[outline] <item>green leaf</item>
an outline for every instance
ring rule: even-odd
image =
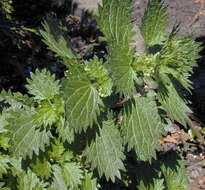
[[[77,79],[82,78],[82,79],[86,78],[85,73],[84,67],[85,68],[84,64],[80,63],[77,59],[73,60],[64,58],[62,63],[68,68],[70,68],[64,72],[65,78],[73,79]]]
[[[91,164],[92,169],[97,168],[100,177],[104,174],[107,180],[110,179],[114,182],[115,181],[115,177],[121,178],[120,170],[125,170],[125,168],[123,164],[123,160],[125,159],[125,155],[123,153],[122,139],[116,125],[115,125],[113,120],[109,120],[107,121],[103,121],[103,126],[99,130],[99,135],[96,135],[96,137],[86,149],[84,153],[84,156],[86,156],[86,161]]]
[[[83,174],[83,172],[79,165],[73,162],[69,162],[71,163],[67,163],[63,164],[62,173],[64,179],[66,184],[68,184],[66,185],[72,189],[78,189],[78,186],[81,185],[81,181],[83,177],[82,172]]]
[[[185,89],[190,91],[192,82],[190,80],[191,73],[193,73],[193,66],[197,66],[196,61],[196,60],[200,58],[199,53],[202,49],[201,44],[196,42],[194,38],[188,37],[179,37],[174,34],[171,33],[169,38],[165,43],[163,47],[158,56],[158,59],[160,63],[159,70],[158,72],[161,74],[165,73],[171,75],[178,80]],[[174,27],[173,30],[175,30]]]
[[[190,129],[189,128],[188,133],[191,139],[192,142],[196,136],[196,132],[192,129]],[[203,134],[203,131],[202,132]]]
[[[1,182],[0,183],[0,189],[3,190],[10,190],[12,189],[8,187],[4,187],[5,185],[5,183]]]
[[[61,139],[56,139],[54,144],[53,142],[51,145],[51,149],[48,152],[49,160],[53,163],[57,163],[62,164],[66,162],[70,161],[74,159],[73,153],[74,152],[67,147],[65,150],[64,144],[59,140]]]
[[[62,158],[63,162],[69,162],[74,159],[77,158],[72,154],[75,153],[71,150],[67,149],[66,150],[63,155],[63,160]]]
[[[153,160],[152,163],[140,161],[135,167],[134,170],[136,174],[137,184],[137,189],[142,190],[166,190],[162,173],[160,169],[160,164],[159,160]],[[162,160],[164,159],[162,158],[161,158]]]
[[[166,13],[167,11],[167,6],[164,6],[164,4],[162,0],[149,0],[148,3],[148,4],[143,17],[141,27],[140,26],[141,33],[145,41],[147,47],[153,46],[153,45],[157,44],[161,44],[164,39],[165,39],[165,34],[166,36],[165,30],[168,24],[168,14]]]
[[[146,84],[148,84],[154,82],[152,78],[150,78],[155,76],[155,68],[158,61],[156,55],[148,54],[149,55],[144,54],[139,56],[133,61],[132,66],[134,70],[140,77],[144,77],[145,82],[146,80]],[[138,84],[143,83],[139,81]],[[149,85],[150,88],[153,85]]]
[[[75,79],[67,80],[65,83],[65,87],[63,93],[66,109],[66,116],[69,123],[69,126],[75,130],[77,132],[81,132],[83,128],[85,132],[88,126],[92,126],[94,121],[97,122],[97,116],[99,115],[100,111],[99,105],[101,104],[102,106],[102,102],[95,87],[91,84],[89,80],[85,78],[84,80],[82,79]]]
[[[51,160],[55,162],[59,162],[60,163],[64,161],[63,154],[65,150],[65,149],[62,142],[58,139],[56,139],[54,143],[51,144],[51,150],[48,151],[48,156],[49,154],[50,160]]]
[[[203,127],[201,131],[204,136],[205,136],[205,128]]]
[[[162,164],[161,167],[161,169],[163,173],[165,181],[166,186],[166,190],[184,190],[188,188],[188,181],[186,173],[186,170],[182,161],[178,161],[178,165],[174,168],[169,166],[166,166],[166,164]]]
[[[164,179],[161,179],[153,178],[153,183],[149,184],[144,183],[143,180],[140,180],[140,184],[136,187],[140,190],[165,190],[165,187],[163,183],[164,183]]]
[[[20,108],[25,107],[23,108],[28,108],[32,106],[33,106],[34,102],[32,98],[28,97],[28,95],[23,95],[19,92],[15,93],[12,93],[10,89],[7,93],[5,90],[2,90],[0,94],[0,102],[3,101],[4,103],[8,103],[11,107],[15,109],[16,108]]]
[[[10,163],[12,167],[10,168],[12,172],[13,176],[17,176],[21,173],[23,172],[22,163],[22,157],[20,157],[17,159],[14,157],[9,157]]]
[[[135,33],[133,33],[132,28],[133,28],[133,24],[131,24],[132,18],[132,11],[131,0],[103,0],[102,6],[98,4],[99,16],[96,17],[96,19],[101,31],[103,32],[108,41],[108,43],[118,47],[122,46],[125,47],[129,47],[130,43],[132,42],[132,38]]]
[[[133,70],[131,66],[133,59],[133,53],[129,49],[132,41],[132,37],[136,34],[132,30],[134,26],[131,22],[132,18],[132,14],[131,1],[129,0],[104,0],[102,8],[99,4],[99,15],[97,18],[97,22],[101,30],[104,34],[108,41],[108,49],[109,53],[108,58],[108,63],[107,67],[111,77],[112,77],[116,86],[117,90],[121,95],[123,94],[126,96],[131,96],[135,93],[135,89],[134,80],[136,80],[135,72]]]
[[[62,173],[61,167],[58,166],[58,165],[54,165],[52,166],[53,172],[54,177],[53,182],[51,186],[50,190],[67,190],[67,186],[64,180]]]
[[[8,149],[10,146],[10,139],[8,135],[8,129],[7,131],[6,127],[8,124],[7,119],[9,116],[8,110],[10,109],[10,108],[8,109],[3,109],[2,113],[0,115],[0,147],[4,149],[4,150],[8,150]]]
[[[92,173],[90,173],[86,172],[85,175],[82,185],[82,186],[81,190],[96,190],[100,189],[97,187],[101,187],[97,184],[97,179],[95,178],[93,178]]]
[[[60,118],[56,125],[57,125],[57,131],[59,135],[59,136],[62,140],[63,142],[67,141],[70,145],[74,140],[74,129],[72,128],[70,128],[69,123],[66,119],[65,121],[65,118],[61,117]]]
[[[60,116],[60,115],[64,113],[64,100],[59,97],[55,97],[52,102],[50,101],[45,100],[41,102],[39,106],[35,109],[36,113],[34,116],[34,118],[40,127],[42,124],[44,127],[51,126],[52,126],[52,124],[56,123]]]
[[[133,55],[129,52],[129,48],[115,47],[111,49],[110,48],[110,53],[108,59],[108,63],[107,67],[110,74],[113,79],[116,86],[116,89],[117,93],[119,92],[121,96],[124,94],[124,96],[128,97],[132,96],[136,93],[135,82],[137,80],[135,71],[134,71],[132,67],[133,59]]]
[[[9,169],[9,165],[8,165],[10,162],[7,156],[1,155],[0,153],[0,178],[2,178],[2,174],[6,174],[7,173],[7,169]]]
[[[161,91],[159,91],[159,100],[162,105],[162,107],[167,113],[172,121],[176,121],[183,125],[185,128],[186,126],[186,120],[190,120],[189,119],[186,113],[192,113],[192,112],[189,107],[185,104],[184,100],[180,96],[173,85],[170,82],[169,86],[166,86],[168,91],[167,95],[163,95],[163,92]]]
[[[185,126],[186,126],[186,120],[188,120],[187,114],[192,112],[186,104],[185,100],[186,94],[192,88],[190,79],[190,75],[193,71],[192,70],[193,66],[196,66],[196,61],[199,57],[199,52],[201,49],[200,44],[195,42],[193,38],[187,37],[176,37],[177,26],[175,26],[164,46],[158,55],[158,59],[160,62],[158,74],[159,94],[159,100],[162,105],[162,107],[168,114],[172,121],[176,121]]]
[[[26,85],[26,87],[31,95],[34,95],[34,99],[41,100],[42,100],[49,99],[47,100],[53,99],[57,94],[58,96],[60,92],[60,88],[59,81],[57,80],[55,80],[55,75],[51,75],[51,73],[45,69],[44,69],[41,71],[39,71],[38,69],[34,72],[36,73],[31,73],[31,79],[27,79],[28,85]]]
[[[10,133],[11,140],[12,145],[10,150],[14,156],[18,157],[23,156],[21,157],[26,158],[27,155],[28,156],[32,159],[33,150],[37,156],[39,154],[39,150],[45,151],[45,146],[49,144],[50,137],[52,136],[50,132],[45,130],[37,129],[37,124],[36,126],[35,121],[33,118],[33,114],[36,113],[32,110],[14,110],[16,111],[11,111],[11,115],[12,115],[8,120],[9,124],[7,127]]]
[[[56,106],[51,104],[47,101],[43,101],[45,102],[41,102],[40,106],[37,108],[36,109],[36,114],[34,116],[35,120],[39,123],[39,126],[43,125],[44,127],[49,126],[50,126],[56,122],[58,118],[58,117],[55,111],[54,106]]]
[[[135,100],[130,101],[126,103],[125,102],[125,106],[122,111],[122,125],[123,129],[122,130],[124,137],[124,143],[128,144],[128,151],[130,151],[133,147],[139,159],[146,161],[149,160],[150,162],[152,158],[156,158],[156,150],[157,150],[161,147],[158,141],[162,136],[163,130],[164,132],[163,127],[159,116],[157,107],[156,103],[149,98],[147,97],[140,97]]]
[[[80,167],[80,166],[73,162],[69,162],[71,163],[64,163],[61,168],[57,165],[53,165],[52,170],[53,168],[54,179],[52,185],[52,190],[56,190],[60,189],[61,190],[65,190],[69,189],[70,190],[79,189],[78,187],[81,183],[82,178],[83,178],[82,174],[83,172]],[[68,187],[70,188],[67,188]]]
[[[71,48],[71,45],[69,36],[66,36],[65,27],[62,26],[61,22],[56,19],[56,18],[49,16],[43,24],[44,30],[40,30],[40,32],[43,38],[44,38],[43,42],[48,46],[50,50],[54,51],[56,54],[62,58],[74,59],[75,57]]]
[[[111,78],[109,76],[107,69],[105,68],[105,64],[103,64],[103,60],[102,59],[98,59],[95,55],[94,58],[85,63],[85,68],[86,73],[90,79],[94,80],[95,85],[97,85],[97,89],[101,97],[105,97],[110,96],[112,92],[113,82]]]
[[[0,132],[0,148],[1,146],[4,150],[8,150],[8,148],[10,147],[9,140],[10,142],[10,137],[9,139],[8,134],[3,133],[2,135]]]
[[[20,176],[19,174],[17,181],[18,181],[18,189],[23,190],[46,190],[46,184],[45,184],[39,180],[37,176],[30,170],[28,170],[27,173],[22,172]]]
[[[31,163],[31,167],[33,172],[42,179],[49,179],[51,176],[51,165],[48,161],[46,157],[40,158],[38,157],[35,161]]]
[[[0,115],[0,133],[4,133],[7,132],[7,129],[4,127],[9,124],[8,123],[6,120],[6,119],[8,116],[7,110],[5,108]]]

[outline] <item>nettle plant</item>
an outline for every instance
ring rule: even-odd
[[[35,189],[64,190],[93,190],[100,189],[97,177],[104,177],[108,180],[119,183],[120,178],[129,187],[129,180],[126,175],[127,167],[130,156],[136,160],[138,164],[134,170],[143,173],[136,178],[137,184],[134,189],[147,190],[178,190],[187,188],[187,181],[182,161],[177,160],[174,169],[167,164],[172,158],[158,160],[157,154],[162,148],[159,141],[167,132],[167,128],[175,121],[186,127],[187,113],[192,111],[187,106],[186,94],[191,90],[191,82],[188,78],[192,72],[192,67],[196,65],[196,60],[201,49],[200,44],[195,42],[193,38],[176,36],[180,25],[175,25],[170,33],[166,32],[167,22],[167,8],[161,0],[149,0],[140,28],[141,34],[144,39],[146,46],[143,54],[137,54],[134,48],[130,48],[134,34],[132,19],[132,8],[130,0],[103,0],[102,6],[98,6],[98,15],[96,19],[99,27],[106,38],[108,46],[108,53],[104,60],[95,57],[87,61],[75,54],[70,43],[70,39],[66,34],[66,30],[57,19],[49,17],[43,24],[44,29],[40,31],[44,42],[62,61],[68,68],[63,79],[56,80],[54,75],[44,69],[31,74],[26,87],[30,95],[24,95],[18,92],[2,91],[0,97],[2,110],[0,120],[0,189],[9,189],[31,190]],[[158,163],[159,167],[153,170],[158,174],[152,176],[152,163]],[[145,170],[151,175],[148,180]]]

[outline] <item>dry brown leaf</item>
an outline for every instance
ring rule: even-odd
[[[178,144],[177,140],[171,136],[169,135],[165,137],[161,140],[160,139],[160,144],[162,144],[168,142],[176,144]]]

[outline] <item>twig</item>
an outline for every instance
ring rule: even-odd
[[[204,8],[205,2],[205,0],[199,0],[200,4],[200,7],[198,11],[195,15],[191,23],[190,23],[185,27],[189,28],[198,20],[200,15],[202,12]]]

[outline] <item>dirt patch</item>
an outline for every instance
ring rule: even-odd
[[[169,32],[176,21],[180,21],[181,23],[181,29],[180,34],[183,35],[193,30],[192,28],[187,28],[187,27],[193,20],[195,15],[196,15],[200,8],[200,3],[195,0],[165,0],[165,4],[168,4],[169,22],[168,30]],[[196,37],[205,36],[205,13],[203,10],[196,21],[193,26],[194,30],[193,34]],[[136,23],[139,25],[141,21],[141,17],[143,16],[148,0],[135,0],[135,4],[137,7],[134,12],[134,16],[136,19]]]
[[[172,27],[176,21],[180,21],[181,23],[181,29],[180,34],[183,35],[189,32],[193,31],[194,27],[194,30],[193,34],[195,37],[204,36],[205,34],[205,11],[203,10],[199,16],[197,20],[196,18],[192,28],[188,27],[192,22],[195,16],[199,10],[200,8],[200,0],[165,0],[165,4],[168,5],[169,21],[168,31],[170,31]],[[80,16],[84,12],[88,10],[90,10],[90,12],[96,12],[97,5],[96,1],[97,0],[73,0],[73,10],[74,14]],[[140,26],[141,19],[144,13],[148,0],[134,0],[133,3],[135,8],[133,17],[136,18],[136,24]],[[101,3],[101,0],[99,0],[97,2]]]

